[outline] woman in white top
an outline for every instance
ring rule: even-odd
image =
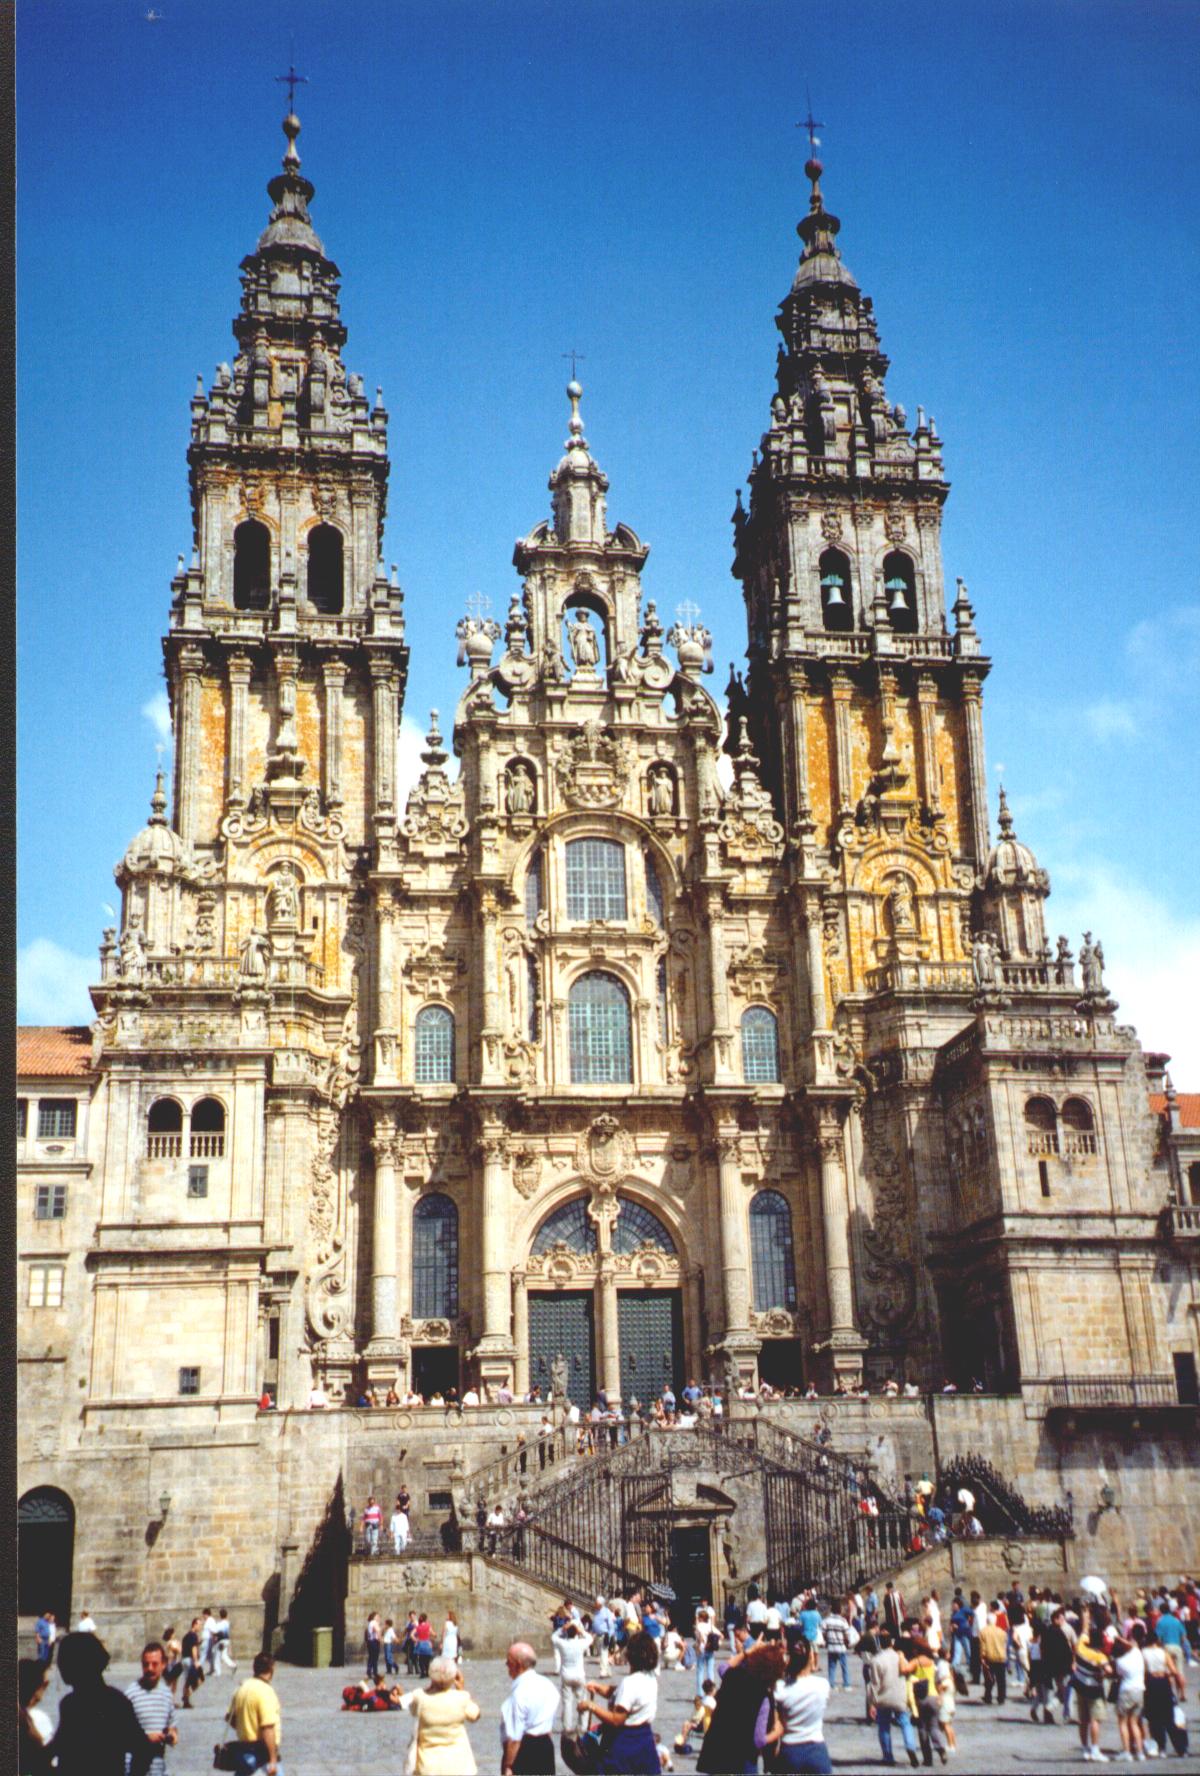
[[[551,1636],[560,1675],[562,1706],[561,1732],[568,1738],[577,1738],[580,1730],[579,1711],[586,1694],[587,1684],[584,1660],[592,1639],[574,1618],[569,1620]]]
[[[817,1648],[802,1638],[793,1645],[786,1676],[776,1684],[773,1696],[777,1720],[766,1736],[766,1745],[779,1745],[777,1768],[781,1770],[828,1773],[832,1771],[832,1765],[823,1736],[823,1719],[831,1692],[829,1682],[819,1673]]]
[[[1114,1642],[1112,1656],[1118,1679],[1116,1706],[1118,1728],[1125,1756],[1139,1761],[1145,1757],[1145,1732],[1141,1718],[1146,1696],[1146,1662],[1144,1654],[1145,1630],[1140,1622],[1133,1625],[1130,1640],[1119,1639]]]
[[[683,1641],[677,1629],[672,1625],[667,1628],[662,1637],[661,1647],[663,1667],[667,1670],[679,1669],[683,1651]]]
[[[608,1706],[589,1701],[582,1706],[612,1732],[606,1733],[598,1767],[603,1776],[662,1776],[659,1754],[653,1731],[658,1699],[658,1681],[655,1674],[658,1661],[657,1641],[643,1629],[629,1638],[625,1651],[630,1673],[616,1685],[589,1682],[587,1692],[607,1698]]]
[[[440,1651],[442,1660],[453,1661],[457,1667],[460,1657],[460,1632],[454,1612],[448,1612],[444,1627]]]

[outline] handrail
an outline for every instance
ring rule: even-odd
[[[1016,1488],[983,1456],[972,1452],[952,1458],[941,1467],[939,1477],[942,1489],[957,1488],[961,1483],[984,1496],[989,1509],[985,1515],[1001,1519],[996,1529],[984,1521],[984,1532],[1074,1537],[1073,1516],[1068,1506],[1046,1507],[1030,1505]]]

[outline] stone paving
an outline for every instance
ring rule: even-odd
[[[315,1671],[280,1664],[275,1679],[283,1710],[283,1769],[290,1776],[401,1776],[412,1728],[406,1714],[369,1716],[339,1713],[341,1687],[361,1674],[358,1666]],[[1038,1773],[1083,1766],[1076,1728],[1032,1724],[1027,1704],[1011,1698],[1005,1706],[985,1708],[973,1690],[971,1700],[959,1702],[956,1724],[959,1748],[947,1767],[966,1776],[984,1776],[990,1772]],[[224,1736],[223,1715],[234,1686],[250,1668],[245,1660],[237,1672],[206,1681],[193,1711],[180,1715],[181,1743],[168,1757],[168,1776],[197,1776],[211,1769],[213,1743]],[[863,1722],[863,1691],[857,1668],[853,1690],[834,1693],[826,1718],[826,1737],[836,1771],[875,1771],[883,1767],[876,1731]],[[498,1712],[509,1682],[500,1660],[466,1660],[467,1684],[484,1712],[470,1734],[482,1776],[498,1771]],[[673,1738],[689,1711],[694,1679],[687,1673],[667,1673],[662,1676],[658,1728],[664,1739]],[[1187,1759],[1167,1757],[1169,1769],[1200,1773],[1200,1670],[1188,1670],[1188,1707],[1192,1751]],[[1114,1759],[1120,1747],[1112,1710],[1102,1732],[1102,1746]],[[113,1665],[108,1678],[122,1687],[138,1674],[134,1666]],[[676,1771],[693,1772],[695,1758],[672,1754]],[[60,1687],[56,1673],[47,1700],[55,1714]],[[908,1768],[897,1732],[895,1739],[898,1768]],[[417,1681],[402,1676],[399,1681],[405,1689]],[[552,1661],[546,1657],[540,1668],[552,1671]]]

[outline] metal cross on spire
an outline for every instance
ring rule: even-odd
[[[810,147],[810,153],[815,153],[816,148],[821,145],[815,131],[825,127],[824,123],[815,119],[812,112],[811,95],[806,85],[807,114],[806,118],[797,123],[796,127],[806,129],[809,137]]]
[[[690,626],[696,622],[701,614],[700,607],[690,600],[685,600],[676,607],[676,616],[683,623]]]
[[[467,615],[478,621],[487,617],[491,610],[490,598],[484,593],[478,591],[470,595],[466,602]]]
[[[294,99],[295,87],[299,84],[308,84],[308,78],[296,72],[293,58],[287,73],[276,77],[277,83],[288,85],[289,89],[289,113],[294,113]]]
[[[571,350],[562,354],[564,360],[569,358],[572,366],[571,375],[572,381],[577,380],[576,372],[577,366],[577,361],[585,361],[585,355],[572,348]]]

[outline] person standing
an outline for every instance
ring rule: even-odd
[[[466,1722],[480,1719],[480,1707],[467,1692],[462,1672],[444,1656],[432,1661],[429,1673],[429,1688],[424,1691],[410,1691],[399,1703],[413,1715],[415,1726],[412,1769],[415,1776],[474,1776],[477,1768],[466,1730]]]
[[[916,1734],[908,1706],[907,1687],[900,1670],[900,1660],[887,1627],[881,1625],[877,1631],[878,1649],[870,1658],[868,1666],[868,1713],[875,1721],[884,1765],[893,1766],[896,1762],[891,1737],[893,1725],[898,1725],[910,1763],[916,1765],[918,1749]]]
[[[22,1658],[18,1665],[19,1746],[18,1767],[19,1776],[51,1776],[50,1754],[48,1748],[53,1732],[48,1716],[40,1706],[49,1682],[48,1666],[36,1658]]]
[[[450,1661],[457,1669],[460,1657],[461,1638],[456,1616],[453,1611],[448,1611],[444,1626],[440,1652],[441,1659]]]
[[[386,1618],[382,1638],[382,1644],[386,1674],[390,1676],[398,1674],[398,1666],[395,1656],[396,1633],[393,1618]]]
[[[227,1608],[221,1608],[214,1635],[218,1656],[217,1661],[218,1667],[236,1671],[238,1662],[232,1657],[231,1640],[231,1629]]]
[[[181,1707],[190,1710],[193,1706],[191,1697],[204,1681],[204,1672],[200,1651],[201,1641],[200,1636],[201,1618],[193,1618],[189,1629],[183,1638],[181,1649],[183,1665],[184,1697]]]
[[[716,1679],[716,1654],[720,1646],[720,1637],[712,1607],[706,1599],[701,1601],[695,1613],[693,1628],[696,1654],[695,1675],[695,1694],[700,1695],[705,1680]]]
[[[778,1745],[778,1763],[773,1767],[786,1771],[819,1772],[826,1776],[833,1768],[823,1733],[823,1719],[831,1692],[831,1683],[820,1674],[817,1648],[802,1638],[796,1640],[790,1653],[786,1677],[776,1684],[773,1695],[776,1723],[764,1736],[764,1746]]]
[[[166,1667],[164,1673],[164,1680],[170,1690],[173,1701],[176,1700],[176,1689],[180,1678],[183,1674],[183,1664],[181,1644],[175,1633],[174,1627],[169,1625],[164,1629],[162,1638],[166,1659]]]
[[[1106,1651],[1104,1635],[1107,1613],[1096,1605],[1090,1610],[1085,1609],[1081,1631],[1075,1644],[1071,1677],[1081,1747],[1084,1758],[1094,1761],[1108,1761],[1099,1744],[1101,1724],[1106,1715],[1105,1685],[1113,1670]]]
[[[365,1552],[373,1556],[378,1554],[382,1515],[381,1508],[373,1495],[369,1495],[368,1500],[361,1517]]]
[[[52,1656],[56,1632],[55,1617],[53,1611],[45,1610],[35,1621],[35,1657],[45,1666],[49,1666]]]
[[[986,1620],[980,1634],[980,1648],[984,1689],[984,1704],[991,1704],[994,1692],[998,1705],[1005,1705],[1008,1643],[1007,1629],[998,1618],[998,1607],[994,1604],[987,1612]]]
[[[553,1776],[556,1769],[552,1734],[559,1696],[551,1681],[536,1671],[536,1653],[528,1643],[519,1641],[510,1644],[505,1663],[512,1684],[501,1710],[501,1776]]]
[[[382,1628],[378,1612],[370,1612],[365,1629],[366,1673],[371,1680],[377,1680],[379,1675],[379,1659],[382,1640]]]
[[[173,1697],[164,1678],[167,1662],[166,1650],[160,1642],[150,1642],[143,1648],[141,1656],[142,1676],[127,1687],[124,1693],[146,1738],[157,1748],[149,1763],[137,1769],[137,1776],[166,1776],[165,1748],[177,1744],[178,1736],[174,1723],[175,1710]]]
[[[904,1609],[902,1596],[890,1580],[885,1585],[884,1597],[882,1601],[881,1616],[882,1625],[887,1628],[893,1640],[900,1634],[904,1618]]]
[[[217,1619],[213,1606],[207,1606],[200,1632],[200,1649],[201,1659],[206,1675],[216,1675],[218,1652],[216,1637],[217,1629]]]
[[[84,1606],[76,1628],[77,1632],[98,1634],[98,1626],[90,1611],[90,1607]]]
[[[237,1741],[235,1768],[238,1776],[252,1776],[255,1771],[265,1770],[268,1776],[284,1776],[280,1760],[281,1714],[279,1701],[272,1684],[274,1661],[268,1653],[259,1653],[254,1658],[251,1677],[243,1682],[235,1692],[226,1717],[234,1730]]]
[[[410,1536],[410,1521],[407,1510],[402,1508],[399,1495],[398,1495],[391,1515],[389,1527],[395,1556],[401,1556],[405,1552]]]
[[[1117,1722],[1123,1752],[1131,1761],[1143,1761],[1145,1757],[1146,1730],[1142,1719],[1146,1696],[1145,1625],[1140,1621],[1134,1621],[1128,1638],[1120,1637],[1114,1640],[1111,1652],[1118,1679],[1116,1700]]]
[[[128,1696],[103,1682],[110,1655],[97,1636],[70,1632],[61,1641],[58,1658],[60,1676],[73,1692],[60,1701],[57,1730],[47,1749],[56,1766],[57,1776],[125,1776],[127,1754],[134,1760],[134,1769],[144,1770],[157,1749],[140,1726]]]
[[[418,1675],[428,1680],[433,1654],[433,1629],[427,1613],[423,1608],[419,1615],[414,1631],[414,1651]]]
[[[1159,1755],[1165,1756],[1168,1738],[1178,1755],[1185,1755],[1189,1747],[1186,1726],[1181,1730],[1174,1725],[1174,1710],[1176,1703],[1182,1706],[1185,1695],[1185,1682],[1173,1649],[1160,1645],[1155,1632],[1150,1630],[1143,1652],[1146,1675],[1146,1694],[1145,1711],[1147,1732]]]
[[[605,1696],[607,1705],[590,1701],[584,1704],[587,1711],[613,1730],[601,1753],[599,1769],[603,1776],[661,1776],[661,1760],[653,1728],[658,1703],[657,1642],[643,1629],[629,1636],[626,1648],[628,1674],[617,1684],[588,1683],[589,1694]]]
[[[988,1608],[977,1590],[970,1593],[970,1606],[972,1614],[972,1621],[970,1627],[970,1649],[971,1661],[970,1682],[980,1683],[982,1676],[981,1634],[987,1623]]]
[[[846,1599],[840,1604],[835,1606],[823,1620],[822,1626],[827,1652],[828,1680],[831,1690],[834,1684],[835,1677],[840,1670],[843,1689],[849,1690],[851,1686],[849,1666],[849,1655],[851,1648],[852,1631],[847,1615],[849,1605]]]
[[[599,1675],[602,1679],[609,1675],[610,1665],[610,1655],[613,1649],[616,1627],[616,1618],[603,1597],[598,1597],[592,1617],[592,1631],[598,1645]]]
[[[728,1772],[755,1769],[769,1724],[771,1696],[777,1682],[785,1675],[788,1660],[782,1642],[746,1643],[745,1652],[736,1652],[724,1667],[714,1709],[698,1755],[697,1768],[714,1776],[727,1776]],[[737,1628],[735,1635],[744,1636],[746,1630]]]
[[[586,1675],[584,1662],[589,1638],[578,1623],[570,1618],[551,1635],[559,1667],[562,1710],[561,1729],[564,1738],[577,1739],[580,1731],[579,1711],[586,1694]]]

